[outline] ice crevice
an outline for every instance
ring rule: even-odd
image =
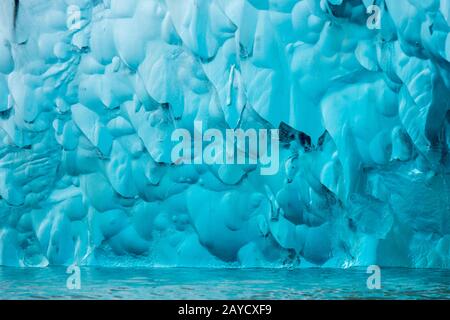
[[[20,267],[76,264],[111,266],[288,267],[343,267],[367,265],[450,268],[450,2],[446,0],[123,0],[1,0],[0,5],[0,265]],[[175,165],[171,160],[172,131],[182,127],[194,134],[196,121],[223,132],[227,129],[280,129],[280,169],[275,175],[262,176],[257,165],[218,165],[196,164]],[[379,10],[379,29],[368,26],[368,7],[375,4]]]

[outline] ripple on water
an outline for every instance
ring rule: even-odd
[[[370,290],[366,287],[367,273],[361,269],[301,269],[297,270],[245,269],[213,269],[157,268],[148,269],[138,268],[81,268],[81,290],[69,290],[66,286],[67,276],[65,268],[57,267],[38,269],[12,268],[0,267],[0,299],[249,299],[253,300],[266,299],[450,299],[450,270],[422,269],[401,269],[391,268],[382,270],[382,288],[378,290]]]

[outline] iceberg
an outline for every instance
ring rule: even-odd
[[[1,0],[0,5],[0,266],[39,267],[54,265],[129,266],[343,268],[372,265],[419,268],[450,268],[450,0],[437,0]],[[197,122],[216,136],[225,136],[226,130],[262,130],[279,132],[279,169],[274,174],[262,175],[260,161],[232,163],[195,161],[174,162],[171,156],[177,143],[170,138],[176,129],[195,137]]]

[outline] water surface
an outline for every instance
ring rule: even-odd
[[[0,299],[450,299],[450,270],[382,269],[381,290],[369,290],[366,283],[368,275],[365,269],[301,269],[297,270],[275,269],[201,269],[179,268],[101,268],[91,267],[81,268],[81,290],[69,290],[66,285],[68,275],[64,267],[38,268],[16,268],[0,267]]]

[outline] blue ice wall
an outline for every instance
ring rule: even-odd
[[[0,0],[0,265],[29,266],[72,264],[141,266],[344,267],[367,265],[450,268],[450,0],[18,0]],[[274,176],[262,176],[254,165],[175,165],[170,161],[171,133],[176,127],[192,130],[194,121],[202,121],[207,128],[264,128],[281,130],[280,171]]]

